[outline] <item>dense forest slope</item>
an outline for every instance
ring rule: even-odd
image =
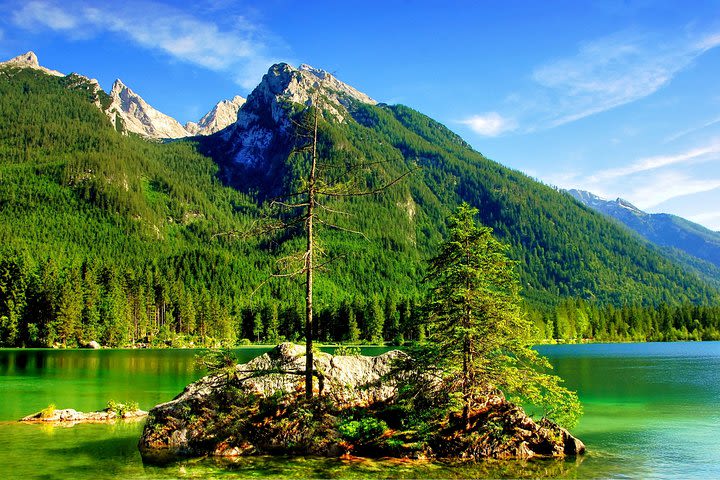
[[[605,200],[587,191],[575,190],[568,190],[569,194],[585,205],[619,221],[649,241],[665,249],[672,258],[698,271],[710,281],[720,282],[720,232],[712,231],[700,225],[675,215],[660,213],[653,214],[642,211],[623,199],[611,200]]]
[[[601,315],[581,329],[575,311],[601,312],[604,305],[710,304],[717,301],[718,291],[604,217],[581,206],[567,196],[483,157],[442,125],[406,107],[377,104],[338,81],[326,89],[325,72],[274,66],[240,111],[238,123],[210,137],[161,144],[118,133],[122,125],[111,125],[103,110],[110,106],[106,95],[80,76],[54,77],[37,70],[7,66],[0,69],[0,340],[3,345],[74,345],[95,339],[114,346],[139,341],[154,343],[293,339],[300,333],[300,285],[294,280],[275,280],[260,288],[275,264],[299,242],[292,230],[271,237],[250,235],[269,199],[291,190],[302,179],[302,157],[292,152],[298,137],[292,120],[300,117],[307,99],[319,88],[324,114],[320,127],[320,155],[329,166],[345,162],[357,167],[352,177],[352,188],[373,189],[408,171],[415,172],[381,194],[335,201],[327,211],[341,209],[351,215],[329,214],[328,222],[362,232],[364,236],[332,228],[320,233],[326,250],[341,258],[318,278],[318,339],[368,339],[379,329],[387,340],[422,336],[416,301],[422,291],[423,263],[443,237],[445,216],[462,199],[480,208],[480,221],[494,228],[517,261],[528,309],[546,336],[600,336],[608,331]],[[700,328],[717,328],[717,319],[706,318]],[[559,329],[560,308],[568,329]],[[344,180],[341,172],[327,172],[336,180]]]

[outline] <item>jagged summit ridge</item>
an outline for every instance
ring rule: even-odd
[[[185,128],[191,135],[209,135],[217,132],[236,122],[239,110],[247,100],[237,94],[233,99],[220,101],[206,114],[197,122],[186,122]]]
[[[29,51],[24,54],[16,57],[5,63],[10,63],[28,66],[33,67],[40,67],[39,62],[36,54],[32,51]]]
[[[354,102],[376,105],[376,101],[367,95],[344,83],[328,72],[304,64],[297,68],[285,63],[279,63],[270,67],[260,83],[248,97],[247,101],[239,111],[236,124],[223,133],[223,138],[230,147],[227,156],[232,157],[236,163],[248,166],[259,166],[266,157],[267,152],[274,146],[285,143],[289,134],[290,124],[288,117],[288,106],[294,104],[310,105],[315,97],[320,108],[337,122],[343,122],[350,116],[348,109]]]
[[[669,247],[683,251],[692,256],[720,267],[720,234],[709,230],[704,227],[677,216],[659,213],[648,213],[639,209],[628,201],[621,198],[614,200],[605,200],[589,192],[574,189],[567,192],[585,205],[607,216],[617,220],[649,241],[662,247]],[[712,278],[717,279],[716,273]]]
[[[285,112],[281,104],[288,102],[309,105],[314,93],[319,89],[323,90],[319,100],[320,106],[341,122],[345,117],[347,108],[352,101],[375,105],[377,102],[365,94],[338,80],[334,76],[323,70],[317,69],[305,64],[299,68],[295,68],[285,63],[280,63],[272,66],[259,84],[248,98],[248,107],[255,108],[270,105],[274,121],[280,123]]]
[[[0,62],[0,66],[5,66],[3,65],[25,68],[30,68],[39,70],[50,75],[62,77],[66,75],[58,71],[49,69],[40,65],[37,55],[33,51],[29,51],[24,54],[15,57],[5,62]]]
[[[123,121],[127,131],[139,134],[147,137],[159,139],[181,138],[189,135],[183,126],[173,118],[157,110],[151,106],[141,97],[124,84],[121,80],[117,79],[113,84],[110,94],[112,100],[111,111],[115,112]]]
[[[618,209],[625,210],[638,216],[646,216],[648,214],[637,207],[627,200],[620,198],[613,200],[606,199],[587,191],[575,189],[571,189],[566,192],[585,205],[598,209]]]

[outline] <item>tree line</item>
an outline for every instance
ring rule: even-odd
[[[273,297],[273,292],[254,298],[237,293],[214,291],[199,283],[189,285],[178,279],[177,272],[150,265],[136,271],[88,262],[72,267],[59,265],[50,258],[35,266],[23,255],[0,259],[0,346],[12,347],[80,346],[93,340],[108,346],[120,347],[138,343],[159,346],[266,344],[303,338],[304,306],[301,295],[294,298],[291,284],[283,301]],[[593,303],[580,299],[568,299],[551,309],[539,310],[524,304],[523,312],[539,331],[536,342],[720,340],[720,307],[688,304],[651,306],[629,305],[618,307]],[[348,296],[335,302],[324,301],[316,306],[314,337],[322,342],[389,343],[397,344],[424,340],[426,334],[420,294],[405,296],[395,290],[384,293]]]

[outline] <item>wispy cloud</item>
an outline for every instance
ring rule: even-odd
[[[681,138],[693,133],[704,129],[717,124],[720,123],[720,117],[717,117],[698,126],[693,127],[683,130],[671,135],[664,139],[663,143],[668,143],[673,142]]]
[[[675,198],[711,191],[720,187],[720,139],[702,146],[669,155],[646,157],[626,163],[624,166],[598,170],[590,174],[578,172],[559,172],[554,175],[545,175],[548,181],[564,188],[578,188],[590,191],[605,198],[615,198],[620,196],[629,200],[640,208],[649,209]]]
[[[588,177],[588,181],[595,183],[602,182],[632,175],[638,173],[678,164],[693,162],[715,160],[720,158],[720,141],[716,141],[708,145],[694,148],[690,150],[671,155],[665,155],[646,157],[624,166],[599,171]]]
[[[560,126],[646,98],[668,85],[679,73],[691,66],[696,59],[706,52],[720,46],[720,33],[697,35],[677,34],[673,36],[635,31],[622,31],[583,43],[570,55],[545,62],[532,70],[529,75],[529,82],[522,88],[507,95],[502,105],[492,114],[500,118],[514,118],[513,128],[500,130],[528,133]],[[482,135],[491,132],[494,118],[481,115],[467,119],[466,124],[478,126],[473,130]]]
[[[720,212],[716,211],[687,216],[687,218],[692,221],[704,225],[706,225],[713,230],[720,231]]]
[[[197,18],[176,8],[157,3],[129,3],[88,6],[84,4],[68,3],[59,3],[49,0],[36,0],[25,4],[13,13],[12,17],[15,24],[26,29],[49,29],[65,33],[69,36],[86,35],[90,36],[104,32],[118,33],[145,48],[159,50],[176,59],[195,64],[214,71],[232,72],[237,83],[249,89],[256,83],[265,68],[275,61],[268,53],[268,48],[258,28],[242,17],[235,17],[225,29],[215,23]]]
[[[574,55],[550,62],[535,69],[531,76],[548,100],[547,107],[552,108],[552,113],[544,116],[545,127],[554,127],[642,99],[654,93],[669,83],[677,74],[690,65],[701,54],[720,45],[720,34],[709,35],[698,38],[660,39],[653,35],[622,32],[583,44]]]
[[[14,11],[12,15],[14,23],[18,26],[30,29],[40,29],[46,27],[55,30],[68,30],[76,28],[79,23],[75,15],[71,14],[56,6],[48,2],[40,1],[32,1],[25,4],[18,10]]]
[[[495,112],[488,112],[486,113],[472,116],[458,122],[465,125],[466,125],[477,134],[490,137],[494,137],[506,132],[514,130],[516,128],[516,124],[513,120],[506,118]]]
[[[699,178],[682,171],[668,171],[654,176],[650,179],[636,179],[628,188],[627,193],[623,193],[641,208],[650,209],[673,198],[696,194],[713,190],[720,187],[720,178]]]

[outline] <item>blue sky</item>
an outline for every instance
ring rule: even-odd
[[[337,77],[382,102],[406,104],[446,124],[488,157],[560,188],[583,188],[609,198],[622,197],[647,210],[675,213],[720,231],[720,16],[720,1],[511,1],[289,1],[285,0],[166,2],[102,2],[27,0],[1,2],[0,57],[9,58],[32,49],[43,65],[67,73],[75,71],[98,79],[106,91],[118,77],[155,107],[183,122],[198,119],[219,100],[249,93],[272,62],[306,63],[335,73]]]

